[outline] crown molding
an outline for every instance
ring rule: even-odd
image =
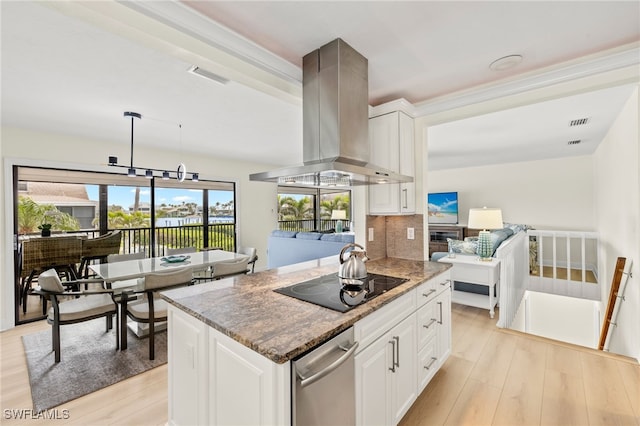
[[[640,43],[633,43],[621,47],[556,65],[498,82],[476,87],[471,89],[453,93],[437,98],[414,104],[416,117],[431,115],[480,103],[549,87],[563,83],[567,83],[588,77],[592,77],[614,71],[631,69],[631,80],[640,81]],[[629,79],[623,81],[613,82],[611,85],[629,83]]]
[[[302,72],[301,68],[285,60],[246,38],[180,2],[174,1],[159,1],[137,0],[120,3],[148,17],[156,20],[218,49],[287,81],[302,84]]]

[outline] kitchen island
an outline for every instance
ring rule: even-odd
[[[335,311],[274,292],[275,289],[336,272],[339,264],[336,256],[165,292],[161,296],[169,302],[169,418],[171,424],[291,424],[291,365],[290,361],[353,326],[362,352],[398,322],[411,317],[414,324],[414,365],[420,357],[419,350],[420,332],[415,325],[420,311],[432,305],[433,298],[445,294],[449,301],[444,313],[450,311],[450,290],[447,271],[450,265],[388,258],[367,262],[368,272],[404,278],[408,281],[345,313]],[[430,377],[449,354],[450,349],[440,347],[443,356],[438,357],[438,366],[428,356]],[[450,343],[450,325],[439,340]],[[414,379],[413,400],[418,392],[418,385]],[[443,322],[442,301],[440,305],[439,323]],[[438,350],[434,342],[428,353]],[[356,415],[356,421],[363,424],[362,416]],[[417,377],[417,367],[409,376]],[[432,316],[433,308],[429,308],[427,317]]]

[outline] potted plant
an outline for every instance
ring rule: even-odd
[[[52,224],[48,223],[43,223],[37,227],[41,230],[41,236],[43,237],[47,237],[51,235],[51,230]]]

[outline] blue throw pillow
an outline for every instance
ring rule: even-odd
[[[477,248],[477,241],[464,241],[447,238],[448,243],[454,253],[465,254],[476,254]]]

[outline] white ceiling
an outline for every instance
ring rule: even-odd
[[[135,111],[144,115],[136,124],[135,143],[278,165],[292,165],[302,161],[302,117],[300,99],[300,57],[339,36],[369,59],[370,104],[375,105],[402,97],[419,106],[471,88],[517,81],[555,65],[640,41],[640,2],[633,2],[286,2],[86,2],[2,2],[2,125],[87,137],[125,145],[129,142],[129,125],[122,117],[123,111]],[[437,169],[502,162],[592,153],[630,93],[630,85],[490,114],[431,128],[429,150],[430,168]],[[233,80],[222,86],[184,72],[194,63]],[[523,63],[510,70],[495,73],[487,67],[494,59],[511,54],[523,54]],[[569,130],[568,120],[589,116],[589,126]],[[568,139],[582,139],[582,144],[568,147]]]

